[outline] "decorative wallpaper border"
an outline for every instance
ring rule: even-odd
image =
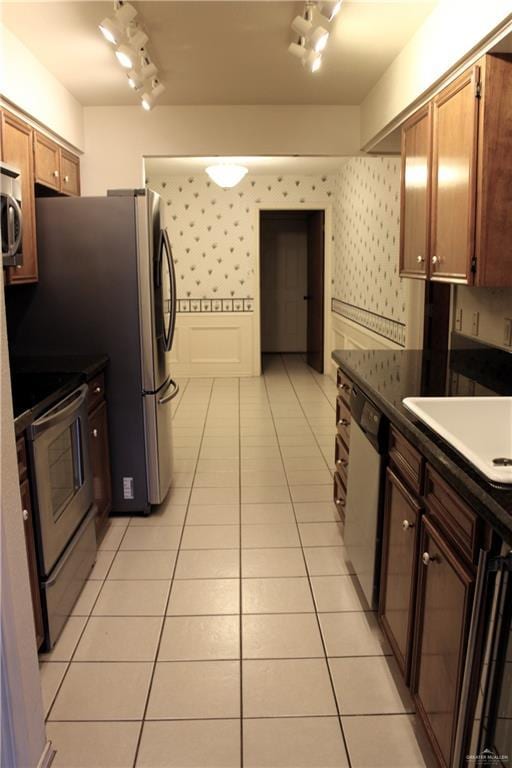
[[[341,300],[333,298],[331,304],[332,311],[362,326],[383,337],[393,341],[401,346],[405,347],[405,335],[406,329],[404,323],[384,317],[361,307],[357,307]]]
[[[181,313],[196,312],[206,313],[225,312],[252,312],[254,308],[254,300],[250,298],[243,299],[229,298],[209,299],[199,298],[178,299],[177,312]]]

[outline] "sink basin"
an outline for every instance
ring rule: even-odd
[[[413,397],[403,399],[404,406],[444,439],[483,474],[488,479],[499,484],[512,484],[512,397]]]

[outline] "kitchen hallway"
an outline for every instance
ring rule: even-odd
[[[413,708],[373,613],[364,610],[345,558],[342,528],[331,496],[336,384],[306,366],[300,356],[267,357],[262,378],[183,380],[174,413],[175,481],[167,501],[149,518],[115,518],[100,547],[96,566],[53,652],[40,658],[48,735],[57,751],[54,767],[120,768],[125,766],[295,768],[376,768],[385,766],[417,768],[434,764],[414,725]]]

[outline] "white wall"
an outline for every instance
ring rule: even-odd
[[[83,108],[69,92],[5,26],[0,23],[0,96],[76,149],[82,150],[84,146],[83,117]]]
[[[441,0],[425,22],[389,67],[361,104],[361,147],[367,147],[402,113],[432,87],[475,48],[499,27],[507,22],[512,23],[512,8],[510,0]]]
[[[261,106],[201,107],[160,106],[148,113],[137,107],[88,107],[84,108],[85,134],[85,154],[82,160],[82,190],[84,195],[102,195],[108,187],[131,187],[144,185],[142,156],[269,155],[353,155],[359,153],[359,107],[315,106]]]

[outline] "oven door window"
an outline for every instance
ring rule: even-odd
[[[53,519],[55,523],[61,516],[71,500],[82,487],[84,480],[82,456],[80,448],[81,442],[81,434],[80,420],[76,419],[71,425],[66,427],[50,444],[48,449],[50,492]]]

